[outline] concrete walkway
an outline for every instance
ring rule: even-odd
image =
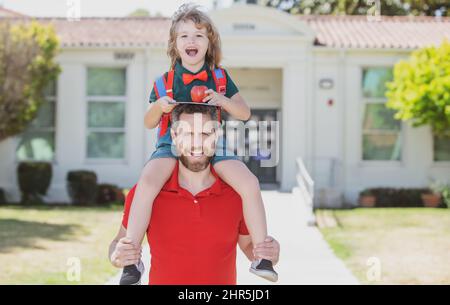
[[[265,204],[269,230],[269,234],[276,238],[281,246],[280,261],[275,267],[279,275],[278,284],[358,284],[357,280],[345,266],[333,253],[317,228],[307,226],[307,212],[306,207],[295,193],[282,193],[275,191],[263,191],[263,197]],[[249,284],[262,285],[271,283],[248,272],[250,262],[239,249],[237,259],[238,284]],[[150,258],[148,248],[143,249],[143,260],[148,273]],[[120,277],[119,273],[106,284],[117,284]],[[148,280],[148,274],[143,278],[145,284]]]

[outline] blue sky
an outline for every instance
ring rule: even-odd
[[[174,11],[183,3],[193,1],[169,0],[0,0],[0,3],[6,8],[28,15],[35,16],[53,16],[66,17],[69,6],[71,1],[79,1],[80,5],[81,17],[100,16],[124,16],[138,8],[145,8],[152,14],[160,13],[165,16],[171,16]],[[194,2],[205,7],[207,9],[212,9],[213,0],[198,0]],[[219,5],[223,7],[231,4],[233,0],[219,0]]]

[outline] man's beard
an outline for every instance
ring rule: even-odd
[[[203,170],[206,169],[210,162],[213,157],[211,156],[206,156],[206,158],[197,161],[193,161],[187,157],[183,155],[180,155],[179,158],[180,162],[188,169],[193,172],[198,172]]]

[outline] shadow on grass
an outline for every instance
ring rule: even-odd
[[[13,219],[0,219],[0,253],[6,253],[10,252],[14,249],[23,248],[44,249],[36,244],[39,239],[43,239],[57,241],[63,241],[76,237],[76,232],[82,227],[75,224],[66,225],[60,224],[52,224],[40,222],[28,221]]]
[[[19,203],[0,204],[0,209],[3,208],[19,210],[25,210],[48,211],[52,210],[71,211],[105,211],[112,210],[110,211],[122,210],[124,206],[124,202],[114,202],[107,204],[85,205],[75,205],[64,203],[35,204],[23,205]]]

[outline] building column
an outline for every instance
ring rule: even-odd
[[[307,159],[308,123],[307,107],[308,95],[308,67],[306,61],[290,62],[284,66],[283,70],[282,93],[283,94],[282,101],[281,134],[281,156],[280,161],[282,169],[281,174],[281,183],[280,187],[282,191],[291,191],[296,184],[296,159],[301,156],[302,158]]]
[[[144,114],[149,105],[148,102],[153,86],[153,84],[157,77],[161,76],[161,75],[169,70],[170,63],[165,53],[165,49],[155,49],[151,50],[147,50],[145,55],[146,69],[146,77],[145,94],[147,103],[143,103],[144,106],[143,111]],[[144,135],[144,163],[149,159],[151,154],[155,149],[156,142],[157,138],[157,128],[151,130],[147,129],[145,130]]]

